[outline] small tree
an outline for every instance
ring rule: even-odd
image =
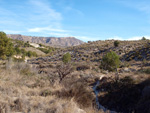
[[[100,67],[106,70],[113,71],[114,71],[119,67],[120,61],[119,56],[113,51],[112,51],[108,53],[102,58],[101,65]]]
[[[16,54],[21,54],[21,49],[20,51],[19,47],[15,47],[15,50]]]
[[[13,43],[12,45],[11,41],[4,32],[0,32],[0,58],[5,59],[8,57],[12,56],[14,52]]]
[[[59,82],[61,83],[62,80],[68,75],[73,72],[74,69],[73,68],[71,64],[62,64],[60,65],[59,65],[55,68],[57,68],[57,72],[59,76],[60,80]]]
[[[148,40],[144,37],[143,36],[141,40]]]
[[[118,41],[114,41],[114,46],[117,47],[118,47],[120,42]]]
[[[66,53],[65,55],[64,53],[62,60],[65,64],[70,62],[71,61],[71,57],[70,53]]]

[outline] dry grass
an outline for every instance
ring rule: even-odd
[[[24,63],[18,63],[11,62],[7,63],[6,64],[6,68],[1,68],[0,71],[0,113],[13,113],[17,112],[32,113],[92,113],[96,112],[91,106],[91,95],[85,87],[81,86],[81,84],[74,84],[69,88],[71,89],[67,90],[67,86],[66,89],[63,84],[57,84],[57,86],[52,86],[47,78],[47,75],[39,75],[34,67]],[[62,94],[58,96],[59,95],[55,95],[56,90],[57,91],[63,91],[63,90],[72,91],[72,96],[69,97],[71,98],[63,98]],[[86,106],[83,107],[84,103]]]
[[[57,97],[62,98],[66,98],[64,99],[69,98],[71,99],[72,97],[76,103],[77,102],[81,108],[85,108],[92,107],[92,105],[94,101],[94,99],[95,99],[93,94],[90,92],[93,92],[88,89],[88,88],[90,88],[85,86],[89,86],[83,82],[85,81],[79,81],[81,82],[76,81],[76,82],[69,85],[68,85],[69,87],[62,88],[61,90],[55,92],[55,95],[57,95]]]
[[[31,47],[26,47],[25,50],[27,51],[31,51],[36,52],[38,56],[43,56],[47,55],[43,52],[35,48]]]
[[[141,41],[121,41],[119,47],[115,48],[113,44],[114,40],[108,41],[98,41],[92,42],[75,47],[69,48],[64,49],[53,52],[51,56],[47,57],[43,57],[36,59],[30,60],[29,63],[34,64],[38,69],[38,70],[34,67],[30,65],[22,63],[7,62],[5,67],[3,66],[4,62],[0,62],[2,68],[0,68],[0,112],[7,113],[17,112],[34,113],[102,113],[102,111],[98,111],[92,107],[95,101],[95,97],[92,88],[88,85],[94,83],[96,79],[93,78],[97,76],[99,80],[102,74],[108,78],[114,79],[116,73],[112,72],[112,73],[105,71],[99,69],[99,62],[104,54],[109,50],[113,50],[117,52],[121,57],[131,51],[135,51],[136,48],[142,47],[145,42]],[[130,76],[135,81],[134,85],[138,84],[145,80],[149,75],[149,69],[141,71],[143,72],[138,71],[141,67],[141,61],[138,62],[132,61],[123,63],[119,70],[120,79],[126,76]],[[71,54],[72,56],[72,62],[75,64],[71,64],[77,69],[71,73],[67,73],[67,76],[63,77],[62,81],[60,83],[59,80],[60,76],[57,70],[58,69],[57,65],[61,63],[61,58],[64,53],[69,51],[70,52],[75,51]],[[115,98],[113,97],[109,99],[106,94],[109,92],[102,92],[99,96],[104,96],[100,97],[101,104],[105,106],[105,100],[107,104],[112,102],[116,102]],[[119,90],[120,94],[119,96],[114,93],[114,97],[115,95],[117,100],[122,93],[122,89],[121,91],[114,84],[114,91]],[[103,84],[103,89],[105,90],[105,86],[109,86],[107,84]],[[145,65],[143,69],[148,68],[148,65]],[[146,98],[144,98],[141,101],[145,102]],[[106,83],[110,81],[102,80]],[[62,67],[62,72],[64,71],[64,67]],[[121,104],[119,104],[114,106],[116,107]],[[150,64],[148,61],[147,64]],[[68,70],[68,67],[65,69]],[[108,89],[112,88],[112,86]],[[136,93],[134,96],[138,94]],[[103,99],[105,95],[106,97]],[[139,102],[139,106],[141,105]],[[126,91],[125,93],[126,97]],[[108,108],[111,109],[111,107]]]

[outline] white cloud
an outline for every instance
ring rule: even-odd
[[[3,32],[5,32],[7,34],[19,34],[23,32],[21,31],[9,30],[3,30]]]
[[[110,40],[112,39],[117,40],[125,40],[123,38],[118,36],[114,36],[114,37],[107,38]]]
[[[60,33],[56,32],[52,32],[50,33],[46,33],[50,36],[59,37],[71,37],[71,35],[66,33]]]
[[[136,36],[134,37],[129,38],[126,40],[138,40],[142,39],[143,36]],[[150,39],[150,36],[144,36],[146,39]]]
[[[63,18],[61,13],[57,11],[51,6],[50,1],[46,0],[27,0],[26,2],[20,3],[15,4],[15,8],[19,7],[19,9],[17,9],[17,12],[13,10],[8,10],[8,9],[4,7],[0,7],[0,25],[1,23],[0,29],[5,29],[5,32],[8,33],[23,33],[25,34],[30,32],[34,33],[38,33],[37,32],[45,36],[46,32],[67,32],[66,30],[63,30],[62,25],[62,20]],[[17,31],[21,29],[23,30],[21,31]],[[14,4],[13,3],[12,6],[13,7]],[[20,5],[21,6],[21,10],[20,7]],[[11,19],[10,17],[11,15]]]
[[[53,8],[51,6],[50,2],[47,0],[30,0],[30,2],[29,2],[31,5],[33,10],[32,11],[32,15],[30,15],[30,21],[32,21],[33,26],[29,27],[28,26],[27,32],[38,33],[45,35],[56,36],[61,36],[59,35],[63,36],[65,35],[66,37],[67,32],[70,32],[68,31],[63,29],[62,26],[62,20],[63,18],[61,13],[57,11]]]
[[[66,30],[60,29],[56,29],[48,27],[36,27],[38,28],[34,28],[28,29],[28,32],[43,32],[47,31],[56,32],[68,32]]]
[[[73,36],[79,39],[87,42],[88,41],[92,41],[101,40],[101,38],[99,37],[94,37],[82,36]]]
[[[111,39],[118,40],[141,40],[143,36],[137,36],[129,37],[128,38],[117,36],[113,36],[115,37],[105,38],[107,40],[113,40]],[[94,37],[94,38],[86,36],[73,36],[81,40],[83,40],[87,42],[87,41],[91,41],[104,40],[103,38],[99,37]],[[146,39],[150,39],[150,36],[144,36]]]
[[[109,39],[120,40],[138,40],[142,39],[143,36],[136,36],[127,38],[119,37],[120,36],[115,36],[107,39],[111,40]],[[144,36],[146,39],[150,39],[150,36]]]
[[[58,12],[53,9],[48,1],[44,0],[37,0],[39,1],[35,0],[30,0],[31,6],[32,4],[33,11],[36,15],[31,16],[34,18],[35,17],[36,18],[37,17],[42,18],[46,20],[53,20],[57,21],[62,20],[62,16],[61,13]]]

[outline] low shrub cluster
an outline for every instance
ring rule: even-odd
[[[145,68],[147,69],[140,69],[139,72],[143,73],[150,74],[150,68]]]
[[[20,49],[19,47],[15,47],[15,52],[18,56],[19,55],[31,57],[37,57],[37,53],[33,51],[27,51],[24,49]]]
[[[83,70],[81,71],[85,70],[90,69],[90,66],[86,65],[80,65],[76,67],[77,72],[78,71],[80,71]]]
[[[47,54],[53,51],[52,49],[42,48],[39,47],[38,49],[46,54]]]
[[[65,88],[60,91],[55,92],[56,95],[60,98],[74,98],[75,102],[77,102],[81,108],[85,108],[92,107],[93,105],[94,97],[90,91],[88,90],[86,86],[88,86],[88,84],[85,84],[84,81],[80,80],[82,81],[77,81],[71,84],[66,88]]]

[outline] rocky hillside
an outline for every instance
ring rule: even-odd
[[[85,80],[90,85],[85,85],[86,87],[92,85],[96,96],[94,102],[96,101],[98,108],[104,111],[108,110],[112,113],[150,113],[150,44],[149,40],[127,41],[120,41],[118,46],[113,45],[116,40],[106,40],[104,41],[96,41],[83,44],[78,46],[58,49],[45,57],[41,57],[34,59],[28,60],[28,62],[37,68],[39,74],[45,74],[50,76],[52,81],[57,82],[58,78],[57,73],[70,73],[68,71],[70,68],[70,72],[73,70],[72,75],[68,74],[64,79],[65,88],[72,85],[68,84],[69,83],[74,84],[72,83],[77,83],[74,78],[77,77],[77,82],[81,81],[81,78]],[[109,71],[101,68],[101,61],[104,55],[110,51],[114,51],[119,55],[121,62],[119,68],[117,69],[118,73]],[[84,90],[80,89],[82,86],[78,86],[76,91],[74,91],[75,86],[72,86],[71,89],[65,92],[59,92],[60,95],[64,97],[70,97],[67,95],[72,95],[72,92],[75,92],[76,95],[78,91],[82,95]],[[62,65],[62,61],[63,55],[68,52],[71,54],[71,61],[70,65],[66,66]],[[85,102],[86,99],[93,98],[89,94],[88,97],[82,97],[85,105],[89,102],[89,100]],[[81,102],[79,99],[76,101]],[[116,78],[118,75],[118,81]],[[94,103],[93,106],[97,106]],[[71,65],[73,68],[71,70]],[[69,82],[66,80],[71,80]],[[93,111],[89,113],[94,113]],[[82,82],[84,85],[83,81]]]
[[[53,48],[44,46],[40,44],[40,50],[47,52],[45,49],[52,49],[47,55],[36,58],[29,59],[26,63],[20,62],[14,62],[10,59],[6,61],[0,61],[0,113],[14,112],[47,113],[150,113],[150,40],[126,41],[120,41],[118,46],[113,45],[116,40],[106,40],[104,41],[97,41],[85,43],[78,46],[73,46],[65,48]],[[111,72],[106,69],[102,69],[101,66],[102,66],[101,61],[104,55],[110,51],[114,51],[119,55],[121,62],[116,74],[116,72]],[[63,63],[62,61],[63,55],[69,52],[71,56],[71,63]],[[16,46],[19,46],[19,44],[27,49],[30,47],[30,43],[26,42],[21,43],[21,41],[15,40]]]
[[[141,41],[143,40],[135,41],[119,41],[120,43],[118,47],[115,47],[114,45],[114,41],[116,40],[109,40],[105,41],[96,41],[88,43],[85,43],[81,45],[73,47],[70,47],[62,49],[58,49],[58,50],[53,52],[53,55],[36,59],[36,61],[39,60],[42,62],[43,59],[47,61],[61,61],[64,54],[68,52],[71,54],[72,58],[72,62],[83,62],[81,61],[88,62],[92,62],[99,63],[104,55],[108,52],[110,51],[114,51],[120,56],[120,60],[123,61],[131,61],[133,60],[138,61],[142,61],[143,59],[150,60],[150,45],[149,41]]]
[[[8,34],[7,36],[10,38],[19,40],[27,42],[28,41],[34,43],[40,43],[46,45],[58,47],[62,47],[75,46],[79,45],[85,43],[83,42],[82,41],[77,39],[73,37],[58,37],[60,38],[52,37],[42,37],[30,36],[26,36],[18,34]]]

